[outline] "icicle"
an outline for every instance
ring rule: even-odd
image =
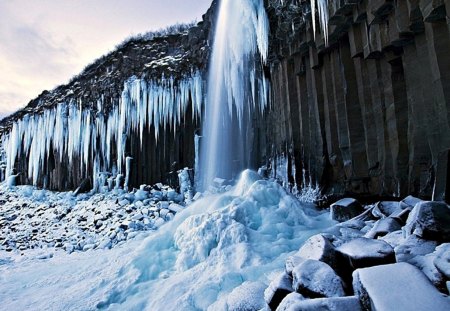
[[[311,5],[312,23],[313,27],[314,37],[316,36],[316,17],[315,19],[316,7],[319,15],[319,20],[323,35],[325,39],[325,45],[328,46],[328,22],[329,18],[328,5],[328,0],[311,0]]]

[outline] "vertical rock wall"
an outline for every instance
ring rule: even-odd
[[[376,0],[352,0],[328,1],[329,21],[328,47],[320,29],[313,34],[309,1],[282,1],[270,0],[267,5],[271,21],[271,59],[270,72],[273,92],[271,109],[266,120],[268,145],[273,147],[272,158],[283,157],[295,164],[295,170],[289,170],[286,179],[292,183],[303,184],[305,180],[320,184],[325,192],[346,192],[402,196],[411,194],[438,199],[449,198],[450,98],[450,0],[408,0],[398,1]]]

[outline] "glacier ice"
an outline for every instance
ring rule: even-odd
[[[126,144],[132,130],[139,133],[140,141],[147,134],[144,130],[152,126],[155,130],[155,139],[158,140],[160,130],[173,129],[180,124],[187,111],[191,108],[193,118],[200,118],[203,99],[203,80],[200,72],[196,71],[181,79],[163,76],[159,79],[150,80],[133,77],[125,82],[121,98],[116,103],[112,103],[113,109],[107,111],[103,95],[97,102],[97,109],[85,108],[82,101],[73,99],[68,102],[62,102],[53,108],[45,109],[41,114],[28,114],[14,122],[9,132],[1,137],[2,161],[6,163],[5,172],[6,178],[13,174],[18,157],[26,157],[28,163],[27,176],[33,185],[37,185],[40,178],[48,177],[47,159],[55,154],[61,161],[67,157],[71,166],[76,161],[81,162],[77,166],[85,176],[93,176],[95,189],[101,190],[108,183],[108,189],[113,188],[107,176],[118,174],[125,178],[125,184],[128,185],[129,165],[129,157],[126,153]]]

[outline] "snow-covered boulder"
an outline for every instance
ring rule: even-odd
[[[408,311],[412,310],[419,311],[429,311],[427,310],[439,311],[450,310],[450,300],[444,297],[430,282],[422,272],[415,267],[407,263],[397,263],[395,264],[385,265],[361,269],[356,270],[353,275],[353,285],[355,292],[360,298],[364,310],[385,310]]]
[[[358,297],[354,296],[348,297],[340,297],[326,298],[322,298],[303,300],[298,299],[285,308],[281,309],[277,309],[277,311],[281,310],[290,311],[318,311],[316,310],[325,311],[357,311],[361,310],[361,306]]]
[[[227,310],[240,311],[256,311],[260,310],[265,307],[263,296],[264,294],[265,285],[260,282],[244,282],[242,285],[236,288],[228,295],[227,300]]]
[[[438,270],[450,280],[450,243],[445,243],[436,248],[436,256],[434,260],[434,264]]]
[[[307,259],[299,265],[295,267],[292,273],[293,275],[293,289],[306,297],[314,298],[329,297],[339,297],[345,295],[341,279],[330,266],[325,263],[315,260]]]
[[[387,217],[379,220],[375,223],[371,230],[365,234],[365,237],[368,238],[375,239],[379,237],[383,236],[387,234],[401,229],[402,227],[400,223],[397,219],[391,217]]]
[[[411,196],[408,196],[401,201],[400,204],[403,209],[408,208],[414,208],[416,204],[423,202],[426,202],[420,199],[410,195]]]
[[[295,255],[288,257],[285,262],[285,269],[286,273],[290,276],[292,276],[292,272],[296,266],[297,266],[304,262],[306,259],[302,257]]]
[[[268,288],[264,291],[264,298],[271,311],[272,310],[276,310],[281,301],[289,294],[293,292],[292,283],[292,277],[285,272],[283,272],[276,277],[270,284]]]
[[[335,252],[336,254],[335,248],[328,238],[321,234],[317,234],[319,235],[315,235],[308,239],[296,254],[297,256],[302,257],[306,259],[311,259],[321,261],[328,264],[332,267],[335,267],[336,262],[335,256]]]
[[[352,270],[367,267],[392,263],[395,263],[395,258],[394,249],[387,243],[381,240],[376,240],[364,238],[357,238],[338,247],[337,250],[343,265],[348,264]]]
[[[356,199],[350,198],[344,198],[334,203],[330,206],[331,212],[331,218],[336,221],[343,222],[351,219],[359,215],[365,211],[362,206]]]
[[[281,302],[277,308],[276,311],[282,311],[295,310],[293,309],[296,304],[305,299],[301,294],[294,292],[289,294],[281,301]]]
[[[408,262],[412,259],[417,256],[422,256],[433,252],[437,245],[437,241],[431,241],[422,239],[414,235],[411,235],[406,239],[399,245],[394,249],[397,262]]]
[[[450,209],[448,205],[442,202],[418,202],[408,217],[406,226],[403,228],[406,237],[414,234],[424,239],[445,242],[450,242]]]

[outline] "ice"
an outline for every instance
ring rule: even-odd
[[[316,24],[316,19],[315,17],[316,9],[319,15],[319,20],[322,32],[325,39],[325,45],[328,45],[328,21],[329,17],[328,6],[328,0],[311,0],[311,6],[312,20],[314,35],[315,37],[317,25]]]
[[[161,218],[155,219],[155,226],[160,227],[158,231],[148,234],[144,241],[142,236],[109,250],[89,250],[87,254],[74,253],[70,255],[59,252],[41,265],[31,260],[24,263],[10,263],[1,267],[0,298],[3,307],[8,309],[85,310],[97,307],[115,310],[205,310],[209,304],[216,303],[210,310],[225,310],[220,307],[239,304],[238,297],[250,304],[263,301],[263,292],[270,281],[266,276],[273,271],[282,269],[287,256],[292,255],[306,239],[332,225],[327,212],[319,212],[310,206],[301,203],[275,182],[257,179],[242,196],[235,195],[235,188],[224,194],[211,196],[200,199],[176,215],[172,221],[166,222]],[[107,239],[100,245],[108,247]],[[248,290],[247,296],[241,294]]]
[[[195,72],[176,80],[172,77],[163,77],[148,80],[132,77],[125,82],[120,100],[111,103],[113,108],[107,113],[103,110],[103,95],[97,102],[97,111],[80,101],[73,99],[67,102],[61,102],[55,107],[47,109],[40,113],[28,114],[14,122],[9,133],[2,135],[1,146],[3,150],[1,160],[6,163],[6,178],[14,174],[18,157],[28,157],[28,169],[23,172],[33,185],[38,185],[38,179],[50,178],[49,159],[53,155],[60,161],[68,160],[71,167],[75,160],[81,159],[78,175],[83,176],[94,176],[94,189],[101,190],[107,184],[106,174],[121,174],[125,179],[125,186],[128,186],[129,176],[129,155],[125,154],[127,141],[132,131],[137,132],[141,141],[147,133],[143,130],[154,126],[156,139],[158,139],[160,130],[167,130],[180,124],[189,108],[194,118],[200,118],[203,99],[203,86],[201,73]],[[107,188],[111,189],[110,180]]]
[[[268,42],[269,24],[263,0],[225,0],[220,1],[216,27],[209,68],[208,85],[202,134],[202,142],[200,158],[200,188],[206,191],[216,177],[231,179],[244,168],[249,166],[249,147],[248,136],[254,114],[263,112],[267,106],[268,89],[266,79],[263,73],[263,67],[268,55]]]

